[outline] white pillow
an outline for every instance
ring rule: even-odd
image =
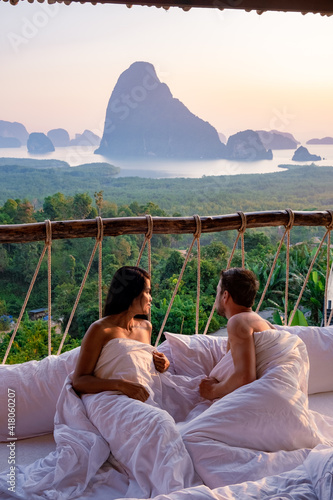
[[[16,365],[0,365],[0,441],[6,441],[9,436],[8,421],[11,425],[14,421],[8,419],[9,410],[12,420],[13,396],[9,404],[9,393],[15,392],[15,437],[19,439],[40,435],[53,432],[53,423],[57,401],[64,382],[68,374],[73,371],[80,351],[80,346],[59,356],[51,355],[40,361],[31,361]]]
[[[198,334],[192,335],[188,335],[176,334],[168,332],[164,332],[167,346],[160,345],[159,349],[167,355],[169,354],[172,360],[172,368],[174,372],[179,375],[184,375],[194,377],[199,375],[208,376],[213,368],[222,358],[225,355],[227,347],[227,338],[222,337]]]
[[[333,391],[333,326],[325,327],[286,326],[274,325],[279,330],[284,330],[299,336],[305,344],[307,349],[310,363],[309,379],[308,386],[308,394]]]

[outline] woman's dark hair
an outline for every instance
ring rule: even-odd
[[[120,313],[128,309],[135,298],[139,296],[144,289],[146,280],[150,280],[150,276],[144,269],[133,266],[124,266],[117,270],[112,279],[109,289],[107,297],[105,302],[103,315],[107,316]]]
[[[259,283],[255,275],[252,271],[242,268],[233,268],[221,272],[221,292],[227,290],[236,304],[246,307],[252,307],[254,303],[255,297],[259,287]]]

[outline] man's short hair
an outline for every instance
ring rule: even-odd
[[[252,307],[254,303],[255,297],[259,287],[259,283],[255,275],[252,271],[242,268],[232,268],[221,272],[221,292],[223,293],[225,290],[229,292],[234,302],[238,305],[246,307]]]

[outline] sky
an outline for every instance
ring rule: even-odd
[[[129,9],[124,5],[57,4],[29,3],[25,0],[14,6],[0,0],[0,119],[24,124],[29,132],[46,132],[55,128],[65,128],[72,137],[88,128],[102,137],[107,104],[119,76],[135,61],[146,61],[153,64],[160,80],[168,85],[174,97],[180,99],[192,112],[212,125],[227,137],[241,130],[275,130],[292,133],[297,140],[304,142],[312,138],[333,137],[333,19],[316,14],[286,13],[264,13],[260,16],[254,12],[208,9],[191,9],[188,13],[176,7],[168,10],[136,6]]]

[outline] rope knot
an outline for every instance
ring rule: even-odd
[[[52,234],[51,221],[47,219],[46,221],[45,219],[46,235],[45,244],[46,246],[50,246],[52,241]]]
[[[153,220],[151,215],[150,214],[146,214],[147,225],[148,227],[146,235],[145,233],[145,238],[149,240],[152,238],[153,230]]]
[[[196,229],[194,233],[194,238],[200,239],[202,229],[201,228],[201,220],[199,215],[196,214],[192,216],[194,217],[196,224]]]
[[[237,213],[241,218],[241,226],[238,230],[241,234],[245,232],[247,224],[246,216],[242,211],[238,211]]]
[[[326,227],[327,230],[330,231],[333,229],[333,210],[329,209],[325,211],[327,211],[330,215],[331,217],[331,221]]]
[[[96,217],[97,229],[97,234],[96,239],[99,243],[100,242],[103,240],[103,231],[104,233],[103,221],[101,217],[99,216]]]
[[[286,211],[289,216],[289,220],[288,222],[285,226],[286,230],[290,231],[294,224],[294,212],[290,209],[286,209]]]

